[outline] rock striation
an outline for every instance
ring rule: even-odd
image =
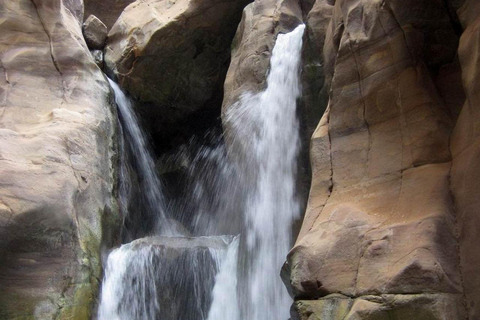
[[[312,186],[302,230],[283,270],[284,279],[292,295],[297,301],[292,310],[293,319],[377,319],[394,316],[399,319],[465,319],[467,311],[470,319],[477,319],[478,285],[473,274],[478,268],[478,254],[473,252],[472,244],[478,238],[473,231],[478,223],[474,208],[479,208],[473,196],[477,181],[473,161],[475,152],[474,115],[475,95],[472,90],[479,72],[471,62],[477,61],[474,45],[477,34],[478,6],[471,3],[449,5],[443,1],[346,1],[315,1],[309,21],[323,36],[323,74],[307,76],[307,86],[319,85],[311,80],[323,81],[329,92],[328,107],[312,137],[310,148],[312,171]],[[321,110],[323,101],[309,100]],[[325,19],[330,19],[328,29],[323,29]],[[463,26],[459,27],[454,5]]]
[[[116,228],[116,213],[114,168],[115,162],[115,147],[114,138],[116,123],[110,89],[104,76],[93,60],[82,36],[83,2],[79,0],[64,1],[54,0],[3,1],[0,13],[0,237],[0,319],[89,319],[101,275],[100,247],[111,240]]]
[[[474,274],[479,268],[479,256],[472,245],[477,241],[477,199],[476,149],[475,116],[477,77],[477,56],[479,7],[475,1],[318,0],[313,3],[306,1],[294,4],[296,21],[303,19],[307,26],[304,38],[303,91],[302,107],[307,123],[306,133],[313,132],[310,147],[312,181],[307,209],[301,231],[281,273],[291,294],[297,300],[292,309],[292,319],[377,319],[394,316],[400,319],[413,319],[418,315],[430,319],[478,318],[478,283]],[[223,121],[228,134],[228,113],[243,92],[260,90],[263,85],[276,32],[283,30],[278,8],[283,5],[291,8],[293,1],[259,1],[247,6],[234,41],[231,65],[226,78]],[[233,154],[242,154],[241,147],[233,146]],[[317,127],[312,129],[323,113]]]

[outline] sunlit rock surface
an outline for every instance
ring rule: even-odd
[[[313,8],[321,8],[323,12],[311,28],[319,28],[318,22],[332,14],[328,29],[324,32],[323,59],[325,75],[323,80],[329,91],[329,105],[312,137],[310,149],[312,168],[312,183],[309,202],[301,232],[284,268],[284,279],[296,300],[323,298],[310,304],[313,311],[305,311],[296,303],[291,315],[300,319],[375,319],[394,314],[401,319],[416,319],[411,310],[425,310],[424,317],[434,319],[463,319],[467,308],[471,319],[477,318],[476,303],[479,295],[473,270],[478,270],[479,255],[473,251],[472,243],[476,243],[477,206],[473,190],[477,188],[476,167],[472,162],[475,148],[474,119],[475,91],[469,91],[475,85],[478,72],[475,68],[475,50],[478,10],[472,1],[456,8],[442,1],[317,1]],[[366,296],[400,295],[404,298],[401,316],[395,304],[383,301],[372,303],[361,300]],[[334,300],[321,297],[337,293],[353,298],[350,306],[339,306]],[[454,9],[458,9],[458,15],[465,31],[459,40],[462,29],[457,20]],[[322,307],[331,310],[331,315],[322,317]],[[462,78],[467,98],[466,107],[461,108],[465,98],[462,88]],[[458,156],[465,151],[471,156]],[[407,297],[415,293],[415,299]]]
[[[83,12],[83,1],[38,0],[2,1],[0,13],[0,251],[0,319],[72,319],[88,319],[94,302],[101,273],[100,248],[103,241],[111,237],[104,232],[115,233],[115,203],[112,199],[114,187],[113,166],[115,121],[108,83],[93,60],[83,39],[81,28]]]

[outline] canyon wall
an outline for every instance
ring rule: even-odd
[[[478,6],[472,2],[463,4],[440,1],[345,1],[317,1],[313,7],[324,11],[324,17],[332,16],[324,36],[323,57],[326,84],[329,89],[328,107],[312,137],[310,149],[312,169],[312,183],[308,206],[301,232],[284,268],[284,279],[295,301],[291,314],[294,319],[379,319],[392,317],[396,319],[451,319],[478,318],[478,285],[474,274],[478,267],[478,255],[473,248],[478,236],[474,229],[478,226],[475,171],[475,91],[477,68]]]
[[[114,236],[118,232],[116,203],[114,199],[115,189],[116,146],[114,140],[116,128],[116,115],[108,82],[91,57],[82,35],[83,1],[37,0],[2,1],[0,13],[0,242],[0,319],[90,319],[102,274],[100,250],[103,245],[111,246]]]
[[[269,55],[277,33],[289,31],[301,18],[306,24],[304,39],[302,76],[303,96],[300,106],[305,122],[307,136],[311,132],[310,153],[312,179],[309,199],[301,231],[282,271],[282,276],[295,302],[292,308],[292,319],[451,319],[478,318],[479,287],[475,273],[479,268],[479,255],[476,250],[479,205],[475,192],[479,180],[476,173],[477,143],[475,108],[478,84],[478,41],[479,5],[474,1],[436,1],[318,0],[313,4],[308,1],[256,1],[247,7],[234,41],[231,65],[226,79],[223,118],[227,139],[229,135],[228,112],[243,92],[262,90],[269,65]],[[245,150],[238,144],[230,147],[234,156],[241,156]],[[281,8],[290,8],[293,19],[282,20]]]
[[[480,158],[480,62],[480,1],[468,0],[257,0],[245,7],[247,0],[109,1],[75,0],[21,0],[1,2],[0,19],[0,275],[0,319],[88,319],[92,316],[102,274],[101,249],[110,248],[119,236],[120,219],[116,204],[117,132],[116,112],[109,84],[89,51],[82,35],[82,21],[92,13],[100,17],[110,30],[106,50],[106,69],[135,99],[140,114],[157,144],[179,145],[175,137],[195,123],[204,121],[198,112],[213,110],[207,117],[216,118],[220,112],[231,159],[240,159],[247,146],[232,142],[229,113],[243,93],[264,90],[271,54],[278,34],[291,31],[302,22],[306,24],[303,48],[302,84],[303,98],[298,102],[305,152],[300,154],[298,193],[302,196],[302,186],[309,184],[307,150],[310,154],[311,182],[309,197],[302,228],[282,270],[282,277],[294,301],[291,312],[292,319],[446,319],[480,319],[480,255],[476,247],[479,240],[480,178],[476,164]]]

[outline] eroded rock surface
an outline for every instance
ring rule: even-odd
[[[89,319],[101,274],[100,249],[101,243],[111,237],[104,231],[115,232],[115,203],[112,199],[114,187],[113,169],[115,120],[108,83],[93,60],[83,39],[81,28],[83,9],[83,1],[35,0],[2,1],[0,15],[0,184],[0,319]]]
[[[478,246],[480,235],[480,219],[479,215],[480,207],[480,198],[477,193],[480,188],[480,171],[478,167],[480,156],[480,136],[478,130],[480,122],[480,17],[480,2],[473,0],[469,0],[457,9],[458,16],[465,30],[461,36],[458,53],[462,72],[462,81],[466,96],[464,104],[454,129],[451,141],[451,150],[453,158],[451,172],[451,188],[453,193],[458,225],[461,265],[462,274],[464,281],[464,288],[469,319],[480,319],[480,257]]]
[[[465,172],[476,168],[467,157],[458,158],[462,163],[457,184],[464,188],[458,193],[455,180],[455,137],[465,109],[461,106],[465,98],[460,81],[463,70],[464,87],[474,86],[477,70],[470,64],[471,79],[465,72],[465,60],[476,61],[471,47],[463,52],[469,57],[462,60],[462,44],[473,46],[466,34],[476,35],[474,27],[464,33],[460,42],[459,61],[457,55],[459,29],[451,8],[445,1],[318,1],[314,5],[306,24],[313,23],[311,30],[318,30],[318,39],[324,34],[323,51],[323,59],[316,58],[325,72],[323,77],[317,67],[318,75],[303,74],[306,85],[319,88],[322,81],[329,91],[328,107],[312,137],[311,143],[312,183],[306,216],[296,244],[290,253],[283,274],[292,295],[297,299],[318,299],[330,294],[339,293],[354,298],[344,312],[321,317],[322,310],[336,309],[336,302],[327,299],[312,303],[313,312],[293,308],[293,316],[303,319],[382,319],[394,314],[401,319],[409,319],[408,310],[427,308],[425,319],[463,319],[465,315],[463,298],[464,288],[461,271],[478,269],[478,254],[474,254],[468,245],[462,248],[462,232],[470,244],[474,241],[474,233],[461,227],[464,221],[474,229],[474,213],[460,223],[460,255],[457,240],[458,200],[465,206],[463,210],[468,215],[476,200],[468,196],[478,180],[471,170],[469,179]],[[406,315],[397,315],[396,307],[382,302],[376,305],[362,300],[366,296],[381,297],[386,294],[405,297]],[[470,304],[475,305],[476,286],[472,283],[465,286],[465,294],[470,289]],[[466,5],[459,12],[461,24],[474,26],[478,15],[472,14],[466,23],[460,14]],[[446,300],[449,312],[434,309],[440,305]],[[323,101],[307,98],[306,102],[318,107]],[[430,300],[424,307],[416,307],[417,302]],[[330,19],[328,28],[324,30],[325,19]],[[470,113],[468,123],[477,117]],[[470,2],[469,14],[475,10]],[[471,130],[467,135],[475,142]],[[406,297],[415,293],[415,300]],[[318,89],[310,92],[322,94]],[[468,139],[460,138],[462,144]]]

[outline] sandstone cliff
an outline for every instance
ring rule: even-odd
[[[479,6],[476,1],[395,1],[317,0],[313,5],[307,1],[256,1],[247,7],[235,39],[232,60],[225,86],[224,112],[230,108],[241,93],[249,90],[258,91],[264,83],[270,50],[278,30],[289,31],[288,23],[283,23],[278,8],[297,8],[293,16],[305,22],[302,108],[306,118],[306,133],[313,132],[310,147],[312,182],[307,210],[300,234],[284,268],[284,279],[295,301],[291,316],[296,319],[381,319],[391,317],[398,319],[449,319],[478,318],[479,286],[474,272],[479,269],[479,255],[474,249],[477,238],[478,217],[476,164],[475,106],[478,86],[477,58]],[[228,117],[223,118],[228,135]],[[312,129],[323,113],[316,130]],[[273,12],[262,16],[270,7]]]
[[[88,319],[96,296],[101,274],[100,246],[111,238],[110,233],[115,233],[116,206],[113,196],[115,187],[114,172],[115,153],[114,138],[116,124],[109,86],[104,76],[91,57],[82,36],[83,2],[79,1],[41,0],[2,1],[0,5],[0,235],[0,319]]]
[[[303,97],[299,104],[305,141],[309,141],[311,188],[302,228],[281,273],[293,300],[292,319],[402,319],[480,319],[480,255],[478,251],[480,220],[480,175],[477,164],[480,158],[480,1],[468,0],[255,0],[242,11],[248,0],[129,0],[103,1],[83,0],[14,0],[0,3],[0,294],[0,319],[89,319],[92,315],[102,273],[101,248],[110,247],[119,235],[119,216],[116,203],[116,113],[108,82],[89,51],[82,35],[83,18],[95,13],[109,28],[106,51],[106,68],[137,101],[137,108],[153,134],[187,121],[178,131],[202,120],[196,118],[200,110],[222,108],[223,123],[232,159],[247,152],[241,142],[233,146],[227,114],[243,93],[264,90],[271,53],[278,33],[292,31],[299,23],[305,23],[302,75]],[[300,167],[308,160],[302,155]]]
[[[296,244],[290,253],[285,268],[289,276],[286,282],[296,300],[292,314],[295,319],[312,319],[311,313],[319,319],[381,319],[391,317],[398,319],[464,319],[467,311],[470,319],[477,319],[478,286],[472,273],[478,269],[478,254],[471,249],[476,237],[473,229],[477,223],[474,190],[479,179],[475,179],[473,118],[475,93],[470,89],[476,84],[475,53],[475,21],[478,17],[478,6],[467,2],[461,7],[457,3],[458,15],[465,31],[459,26],[454,6],[442,1],[317,1],[312,12],[323,11],[322,17],[332,16],[324,36],[323,54],[326,85],[329,89],[328,107],[311,139],[312,186],[304,223]],[[467,99],[463,109],[462,77]]]

